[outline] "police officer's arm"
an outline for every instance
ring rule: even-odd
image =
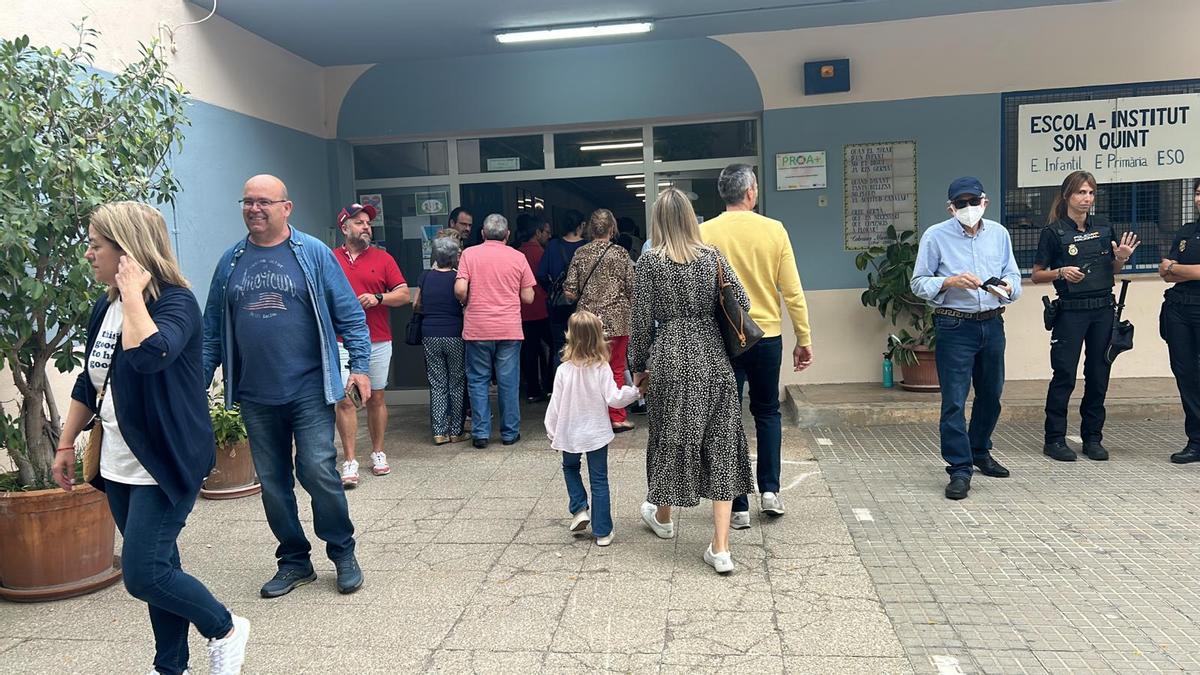
[[[1200,264],[1181,264],[1175,260],[1167,258],[1163,258],[1159,267],[1159,274],[1166,282],[1178,282],[1195,280],[1200,279]]]
[[[1068,266],[1050,267],[1061,259],[1060,241],[1051,228],[1047,227],[1042,230],[1039,241],[1035,262],[1032,268],[1031,279],[1034,283],[1049,283],[1059,279],[1064,279],[1071,283],[1077,283],[1084,278],[1083,272],[1077,266]]]
[[[1134,252],[1140,243],[1138,236],[1132,232],[1127,232],[1122,235],[1119,244],[1114,235],[1111,245],[1113,252],[1113,272],[1118,274],[1132,256]]]

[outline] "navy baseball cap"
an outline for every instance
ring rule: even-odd
[[[983,184],[977,178],[970,176],[965,176],[956,179],[951,182],[948,191],[948,199],[951,200],[962,195],[982,196],[984,192]]]
[[[339,226],[349,219],[361,212],[366,212],[370,220],[374,221],[377,216],[377,210],[372,205],[363,205],[358,203],[354,203],[343,208],[337,217],[337,222]]]

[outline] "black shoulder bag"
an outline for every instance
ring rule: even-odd
[[[421,304],[424,298],[423,283],[419,283],[418,288],[418,296],[417,301],[413,306],[412,314],[406,328],[405,343],[411,346],[418,346],[422,344],[423,340],[423,332],[422,328],[423,318],[423,312],[421,308]],[[427,274],[421,279],[427,278]]]
[[[749,349],[763,337],[763,331],[751,318],[746,310],[738,303],[734,287],[725,279],[721,255],[716,253],[717,302],[717,318],[727,353],[731,359],[738,357]]]
[[[609,244],[598,258],[580,286],[578,294],[575,300],[568,299],[563,288],[569,269],[569,263],[558,281],[555,282],[555,290],[561,293],[562,297],[561,301],[556,301],[552,298],[550,305],[557,308],[565,308],[570,307],[572,311],[582,297],[588,282],[600,263],[608,252],[614,245],[610,240]]]

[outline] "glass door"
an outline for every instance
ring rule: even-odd
[[[430,245],[437,232],[446,226],[450,209],[450,186],[444,184],[415,187],[389,188],[375,190],[359,189],[358,203],[374,205],[379,212],[372,231],[376,244],[388,251],[396,261],[407,283],[415,289],[421,273],[430,267]],[[412,313],[411,304],[390,311],[393,339],[393,351],[388,390],[424,389],[428,387],[421,348],[407,345],[403,338]]]

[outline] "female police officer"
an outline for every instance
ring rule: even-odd
[[[1050,357],[1053,374],[1048,390],[1045,409],[1044,454],[1058,461],[1075,461],[1077,455],[1065,442],[1068,399],[1074,387],[1081,349],[1086,343],[1086,356],[1084,368],[1085,390],[1081,406],[1083,451],[1092,460],[1108,460],[1108,453],[1101,443],[1105,416],[1104,403],[1111,366],[1103,357],[1110,341],[1114,317],[1112,290],[1115,275],[1131,257],[1139,242],[1135,233],[1124,233],[1119,242],[1110,223],[1105,219],[1089,214],[1095,198],[1096,180],[1089,172],[1077,171],[1067,176],[1053,202],[1047,227],[1042,230],[1032,274],[1034,283],[1053,282],[1057,293],[1058,315],[1052,331]]]
[[[1178,232],[1168,252],[1161,262],[1158,273],[1164,280],[1176,284],[1166,291],[1160,318],[1160,333],[1168,345],[1171,367],[1177,382],[1185,414],[1185,429],[1188,439],[1185,449],[1170,456],[1172,463],[1182,464],[1200,461],[1200,223],[1192,222],[1182,227]],[[1200,221],[1200,178],[1193,182],[1194,205]]]

